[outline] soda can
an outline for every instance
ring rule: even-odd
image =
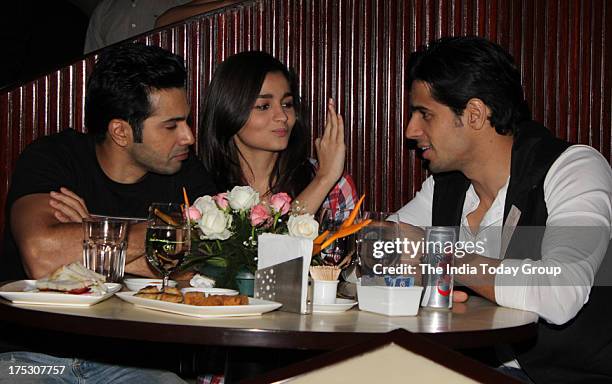
[[[457,238],[457,233],[455,228],[451,227],[427,227],[425,234],[425,243],[422,263],[430,266],[423,269],[423,284],[425,288],[421,304],[422,307],[443,308],[452,308],[453,276],[451,269],[454,263],[454,249]]]

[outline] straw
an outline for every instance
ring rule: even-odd
[[[314,280],[322,280],[333,281],[338,279],[341,269],[335,266],[310,266],[310,274]]]
[[[182,187],[184,200],[185,204],[186,211],[187,210],[188,210],[190,206],[189,200],[187,195],[185,187]]]
[[[170,216],[166,214],[159,210],[160,209],[155,208],[153,213],[163,221],[168,224],[172,226],[178,226],[179,224]]]
[[[366,195],[364,194],[363,194],[356,204],[346,220],[341,224],[340,229],[345,228],[351,226],[355,220],[358,214],[359,210],[360,207],[364,200]]]

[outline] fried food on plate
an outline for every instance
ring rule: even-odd
[[[206,301],[206,298],[203,292],[187,292],[184,296],[184,304],[191,305],[200,306],[204,306]]]
[[[183,301],[183,296],[182,296],[179,291],[179,295],[170,294],[166,293],[163,293],[159,295],[158,300],[169,302],[178,303],[182,303]]]
[[[211,295],[207,296],[202,292],[187,292],[183,296],[178,288],[166,287],[163,292],[159,291],[156,286],[148,286],[138,291],[134,296],[149,299],[177,303],[182,303],[187,305],[202,306],[225,306],[248,305],[248,297],[244,295],[229,296],[227,295]]]
[[[244,295],[238,295],[234,296],[225,296],[223,300],[223,305],[247,305],[248,303],[248,297]]]
[[[154,285],[150,285],[143,288],[138,291],[138,294],[155,294],[159,293],[159,291],[158,287]]]
[[[140,293],[140,292],[133,295],[135,296],[148,299],[157,300],[159,299],[159,294],[155,293]]]
[[[166,286],[164,289],[163,293],[169,294],[172,295],[181,295],[181,291],[177,288],[176,287],[172,287]]]
[[[184,304],[200,306],[223,306],[246,305],[248,304],[248,297],[244,295],[231,296],[225,295],[211,295],[207,297],[201,292],[189,292],[184,295]]]

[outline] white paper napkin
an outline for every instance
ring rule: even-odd
[[[309,239],[296,237],[285,235],[271,234],[265,233],[258,236],[258,269],[266,268],[274,265],[301,257],[303,256],[306,275],[307,277],[312,254],[313,242]]]
[[[293,237],[287,235],[263,234],[258,237],[258,270],[255,283],[256,291],[256,297],[260,286],[260,276],[264,281],[267,277],[271,282],[261,286],[267,290],[263,294],[273,295],[275,300],[283,303],[281,310],[305,314],[310,312],[311,308],[308,304],[308,295],[309,291],[308,280],[313,244],[311,239]],[[287,281],[286,276],[296,276],[297,280]],[[272,269],[279,278],[266,274]],[[295,267],[299,268],[296,272]]]

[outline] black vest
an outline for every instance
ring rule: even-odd
[[[612,291],[611,287],[601,287],[595,286],[591,289],[589,300],[572,320],[560,326],[549,324],[544,320],[540,320],[537,340],[514,346],[517,357],[521,366],[536,383],[612,383]],[[522,212],[517,226],[545,226],[548,213],[544,197],[543,185],[546,174],[554,162],[568,147],[568,143],[553,137],[546,128],[534,122],[528,122],[521,125],[515,138],[512,150],[511,173],[505,202],[504,222],[513,204]],[[437,226],[459,226],[466,192],[471,182],[459,171],[434,175],[435,181],[432,212],[432,225]],[[524,257],[534,260],[540,260],[541,235],[527,247],[529,253],[523,253]],[[508,253],[519,254],[511,250],[521,247],[514,234],[508,248]]]

